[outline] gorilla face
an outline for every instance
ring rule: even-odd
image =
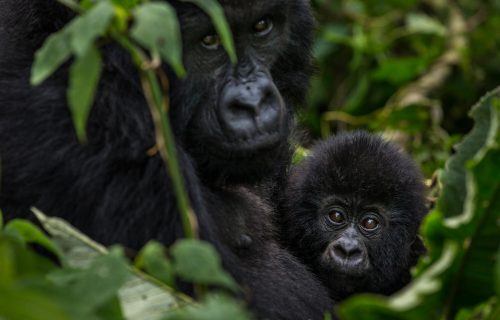
[[[196,161],[203,177],[237,180],[251,176],[257,178],[268,174],[270,169],[288,152],[287,138],[289,134],[292,107],[301,102],[305,94],[310,67],[309,56],[312,22],[307,2],[302,0],[287,1],[279,0],[274,1],[262,0],[258,1],[220,1],[232,30],[238,60],[236,64],[231,63],[208,17],[192,5],[175,3],[181,22],[183,35],[184,63],[188,72],[187,78],[175,82],[172,89],[172,105],[182,105],[172,111],[181,115],[178,119],[188,119],[187,123],[177,122],[173,113],[173,123],[182,136],[186,148]]]
[[[412,159],[393,145],[376,136],[363,132],[343,134],[320,143],[313,148],[311,155],[298,165],[292,168],[285,193],[279,206],[281,233],[284,244],[315,271],[328,286],[334,299],[343,299],[354,293],[367,292],[390,294],[401,288],[410,281],[410,269],[425,250],[417,234],[419,226],[427,211],[422,174]]]

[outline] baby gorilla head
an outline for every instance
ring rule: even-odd
[[[396,147],[376,136],[363,132],[357,132],[338,136],[320,143],[312,150],[312,154],[300,164],[292,168],[286,189],[279,208],[282,239],[287,247],[315,271],[329,287],[333,298],[342,299],[354,293],[367,292],[390,294],[403,287],[410,279],[410,269],[425,250],[417,234],[420,223],[427,211],[423,178],[416,164]]]

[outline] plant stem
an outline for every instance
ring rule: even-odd
[[[167,112],[169,103],[168,92],[162,92],[162,90],[155,72],[144,68],[144,66],[149,65],[147,57],[142,51],[131,43],[125,36],[114,34],[114,38],[129,52],[140,73],[141,82],[144,92],[152,117],[155,129],[156,142],[160,154],[168,170],[173,186],[182,223],[185,238],[198,238],[198,226],[196,217],[190,203],[178,159],[173,132]]]

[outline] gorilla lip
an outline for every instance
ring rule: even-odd
[[[278,132],[268,133],[266,132],[248,139],[244,139],[227,142],[222,142],[222,147],[220,151],[225,156],[232,155],[236,157],[246,157],[249,155],[253,155],[263,151],[271,149],[276,146],[281,142],[280,136],[281,136],[280,132],[276,131]]]

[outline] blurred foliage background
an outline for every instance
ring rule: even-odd
[[[318,29],[314,53],[317,64],[317,73],[313,80],[307,108],[300,111],[299,117],[301,125],[309,132],[304,142],[306,146],[313,140],[344,130],[363,129],[380,132],[403,145],[421,165],[427,176],[443,166],[450,153],[452,145],[471,129],[472,123],[467,114],[473,104],[478,98],[498,85],[500,78],[500,0],[456,0],[388,0],[380,1],[358,0],[312,0],[317,17]]]

